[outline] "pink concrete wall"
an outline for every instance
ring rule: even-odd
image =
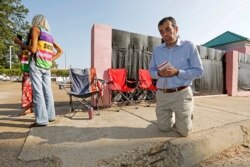
[[[245,52],[244,53],[250,54],[250,46],[246,46],[245,48]]]
[[[245,47],[235,48],[232,50],[238,51],[242,53],[250,54],[250,46],[243,46]]]
[[[237,96],[250,96],[250,91],[238,91],[237,94]],[[245,46],[244,49],[243,53],[250,54],[250,47],[249,46]],[[238,57],[237,58],[238,60]],[[238,68],[237,67],[237,69],[238,69]]]
[[[227,94],[231,96],[235,96],[237,93],[238,73],[238,52],[236,51],[228,51],[226,55],[226,86]]]
[[[240,47],[242,48],[237,48],[233,49],[233,50],[243,53],[245,53],[246,50],[245,47]]]
[[[112,27],[108,25],[96,24],[94,24],[91,31],[91,67],[97,68],[96,69],[97,73],[97,77],[103,79],[107,81],[108,80],[107,71],[108,68],[111,68],[112,48]],[[109,92],[106,85],[104,89],[104,94],[103,98],[104,102],[104,106],[110,106],[110,99]]]
[[[227,94],[231,96],[250,96],[250,91],[238,91],[238,58],[239,56],[238,51],[228,51],[226,55],[226,86]]]

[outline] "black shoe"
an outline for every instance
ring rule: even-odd
[[[30,125],[30,128],[35,127],[43,127],[48,125],[43,125],[35,123],[34,123]]]

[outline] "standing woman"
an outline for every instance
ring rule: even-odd
[[[21,48],[21,53],[17,55],[19,59],[21,64],[22,78],[22,88],[21,103],[22,111],[18,114],[12,115],[12,117],[21,116],[23,116],[33,112],[32,109],[32,102],[33,104],[32,95],[32,88],[29,74],[29,70],[30,56],[29,57],[30,52],[28,50]],[[26,44],[28,45],[30,40],[30,33],[28,33],[25,43]],[[17,34],[17,38],[21,40],[22,42],[22,36]]]
[[[52,61],[56,59],[62,55],[63,51],[59,45],[55,41],[53,37],[49,31],[50,31],[49,25],[47,20],[44,15],[37,15],[33,17],[32,23],[31,34],[31,38],[30,45],[26,45],[17,38],[15,39],[15,43],[19,45],[23,48],[28,50],[31,52],[30,73],[32,87],[33,93],[33,100],[34,110],[36,121],[31,127],[46,126],[51,122],[55,120],[55,113],[54,100],[52,91],[51,86],[51,73],[50,69],[52,65]]]
[[[22,91],[21,102],[22,112],[17,115],[18,116],[22,116],[33,112],[32,109],[32,101],[33,103],[32,96],[32,89],[29,72],[29,68],[30,58],[29,54],[30,54],[28,50],[24,49],[23,48],[21,54],[18,55],[19,58],[21,63],[21,69],[23,74],[22,77]],[[26,39],[25,44],[29,45],[29,42],[31,37],[31,33],[29,32]],[[21,40],[22,40],[21,36],[16,36]]]

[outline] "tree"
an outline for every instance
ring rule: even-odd
[[[7,56],[9,53],[9,46],[13,44],[13,38],[18,34],[23,35],[21,36],[26,36],[27,32],[29,28],[28,23],[25,19],[27,14],[29,11],[25,6],[21,4],[21,0],[0,0],[0,52],[0,68],[8,68],[9,66],[9,56]],[[19,47],[16,46],[12,47],[13,51],[11,52],[16,53],[19,49]],[[17,62],[17,58],[15,57],[14,56],[12,62]]]

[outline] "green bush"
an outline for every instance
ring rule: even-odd
[[[51,71],[51,75],[55,77],[68,77],[69,75],[69,71],[68,70],[56,69],[52,69]]]
[[[21,76],[22,74],[22,73],[21,69],[0,69],[0,75],[3,75],[4,74],[8,76]],[[55,69],[51,69],[51,75],[54,77],[68,77],[69,75],[69,74],[68,70]]]
[[[22,73],[21,69],[10,69],[12,70],[8,69],[0,69],[0,74],[3,75],[4,74],[8,76],[21,76],[22,74]]]

